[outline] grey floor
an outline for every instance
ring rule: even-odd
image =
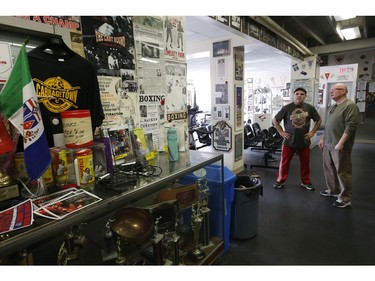
[[[286,182],[286,189],[276,190],[272,186],[276,176],[276,169],[256,168],[250,169],[250,165],[259,164],[264,152],[257,152],[247,149],[244,156],[247,167],[241,174],[259,174],[263,187],[263,196],[259,196],[257,235],[251,239],[243,240],[237,240],[231,239],[229,251],[222,257],[220,265],[375,265],[375,165],[375,119],[366,119],[364,124],[359,125],[352,156],[353,168],[353,189],[352,206],[344,209],[336,208],[332,206],[334,199],[320,196],[319,192],[325,189],[325,184],[323,175],[321,150],[317,146],[311,150],[311,171],[312,181],[316,188],[316,191],[308,191],[300,187],[299,162],[297,155],[293,158],[289,177]],[[272,164],[277,166],[278,162]]]

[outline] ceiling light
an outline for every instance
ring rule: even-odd
[[[187,54],[186,57],[187,60],[191,60],[205,58],[209,58],[210,56],[210,52],[208,51],[203,52],[195,53],[191,54]]]
[[[356,27],[350,27],[342,28],[341,31],[342,35],[344,36],[345,40],[349,40],[356,39],[361,37],[360,31],[358,26],[354,26]]]
[[[337,21],[341,21],[349,19],[356,18],[356,16],[352,15],[345,15],[343,16],[334,16],[335,20]]]

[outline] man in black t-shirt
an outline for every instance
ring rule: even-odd
[[[284,106],[280,110],[273,119],[273,124],[283,138],[282,152],[280,162],[280,166],[277,174],[277,178],[273,188],[279,189],[285,187],[285,182],[288,176],[289,168],[294,153],[298,153],[300,161],[301,186],[309,190],[314,190],[314,186],[311,184],[309,163],[310,161],[310,139],[315,135],[321,124],[321,119],[316,109],[311,105],[304,102],[306,98],[307,93],[304,88],[297,88],[294,92],[294,102]],[[310,132],[310,125],[312,119],[316,123]],[[280,124],[282,120],[284,123],[284,130]]]

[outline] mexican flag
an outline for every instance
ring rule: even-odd
[[[42,117],[40,112],[33,82],[31,78],[25,44],[23,44],[15,64],[9,78],[0,94],[0,110],[3,114],[17,129],[23,137],[24,143],[24,154],[26,171],[32,181],[40,178],[49,166],[52,160],[43,126]]]

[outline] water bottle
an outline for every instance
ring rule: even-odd
[[[174,128],[172,127],[168,129],[167,134],[168,146],[169,156],[169,160],[172,161],[177,161],[178,159],[178,145],[177,130]]]

